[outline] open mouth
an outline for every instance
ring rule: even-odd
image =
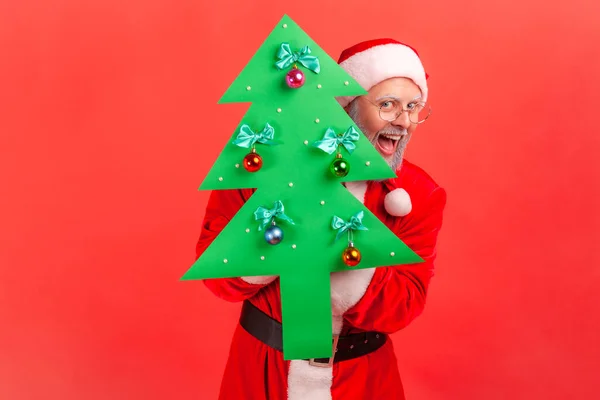
[[[389,157],[393,155],[396,151],[398,147],[399,142],[403,137],[403,135],[384,134],[380,134],[377,138],[375,145],[380,153],[385,157]]]

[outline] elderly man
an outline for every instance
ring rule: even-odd
[[[356,124],[396,172],[397,178],[381,181],[349,182],[346,187],[405,243],[423,259],[423,263],[346,271],[331,274],[331,289],[333,334],[339,335],[334,360],[304,360],[284,361],[281,349],[281,306],[278,280],[271,276],[204,280],[206,286],[218,296],[229,301],[244,301],[240,323],[235,331],[229,357],[221,387],[220,399],[291,400],[405,399],[392,343],[388,335],[405,327],[423,311],[436,253],[436,243],[447,195],[422,169],[402,158],[405,147],[418,126],[428,118],[431,111],[426,102],[428,93],[425,72],[417,53],[410,47],[391,39],[381,39],[360,43],[344,51],[338,63],[368,91],[368,95],[338,99]],[[198,257],[252,194],[250,188],[232,191],[212,191],[197,249]]]

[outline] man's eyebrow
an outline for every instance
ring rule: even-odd
[[[379,101],[383,99],[390,99],[402,102],[402,99],[394,95],[390,94],[386,94],[375,99],[375,101]],[[420,94],[416,96],[410,101],[414,101],[422,98],[422,95]]]
[[[379,101],[383,99],[390,99],[400,101],[402,100],[398,97],[394,95],[390,94],[386,94],[386,95],[381,96],[376,99],[375,101]]]

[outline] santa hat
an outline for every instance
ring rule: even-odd
[[[420,88],[423,102],[427,101],[428,90],[426,81],[428,77],[421,62],[417,52],[414,48],[393,39],[374,39],[357,44],[343,51],[337,63],[366,90],[387,79],[395,77],[404,77],[410,79]],[[342,107],[346,107],[356,96],[347,96],[337,98]]]

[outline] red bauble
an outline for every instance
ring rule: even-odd
[[[305,78],[304,73],[300,70],[296,68],[292,68],[287,74],[286,77],[286,81],[287,85],[291,88],[298,88],[302,86],[305,82]]]
[[[361,254],[359,250],[351,245],[351,246],[347,247],[342,254],[342,258],[345,264],[350,267],[353,267],[359,264],[361,260]]]
[[[244,157],[243,164],[245,169],[250,172],[255,172],[259,170],[262,166],[263,161],[262,160],[261,156],[255,152],[251,152]]]

